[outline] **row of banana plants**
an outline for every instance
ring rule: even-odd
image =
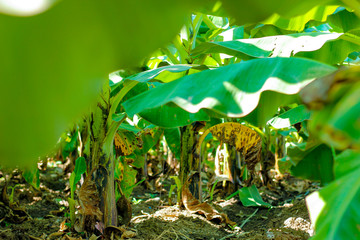
[[[154,124],[168,129],[175,128],[180,130],[180,180],[184,183],[190,171],[198,170],[197,154],[192,151],[197,142],[195,135],[199,134],[195,128],[195,122],[210,122],[220,122],[213,119],[235,118],[249,126],[254,126],[256,130],[262,130],[263,149],[272,151],[275,155],[279,171],[291,172],[295,176],[321,182],[323,189],[310,195],[307,199],[310,215],[316,231],[315,239],[356,239],[358,235],[356,216],[359,214],[356,208],[358,189],[356,184],[359,180],[355,166],[359,157],[359,126],[355,123],[359,121],[358,69],[356,63],[359,44],[358,25],[354,22],[360,22],[354,13],[338,5],[315,6],[303,15],[288,19],[273,16],[261,23],[241,26],[233,25],[233,19],[202,14],[196,14],[170,46],[161,49],[147,62],[147,66],[154,69],[134,75],[126,79],[141,82],[149,82],[149,89],[125,101],[122,105],[130,118],[136,115]],[[277,143],[271,144],[271,134],[276,135]],[[283,139],[283,150],[279,152],[279,139]],[[301,131],[296,129],[296,124],[301,127]],[[220,141],[222,136],[214,134]],[[335,217],[340,221],[333,221]]]
[[[310,195],[307,199],[310,213],[316,232],[314,239],[357,239],[358,233],[359,170],[358,163],[360,153],[359,96],[360,86],[358,81],[359,69],[355,67],[360,47],[359,22],[356,1],[297,1],[289,3],[281,0],[268,2],[263,0],[239,2],[235,1],[184,1],[180,4],[170,4],[165,1],[127,3],[112,1],[102,4],[90,0],[85,9],[83,3],[63,0],[39,15],[24,18],[2,15],[0,29],[8,36],[0,40],[3,52],[0,62],[6,67],[0,76],[7,81],[1,95],[8,118],[2,118],[1,154],[4,164],[31,165],[32,159],[46,152],[71,120],[92,101],[91,108],[76,129],[80,146],[79,155],[86,160],[86,177],[78,193],[82,218],[79,230],[94,231],[95,223],[101,221],[103,227],[117,225],[117,202],[126,200],[135,181],[133,167],[144,166],[144,155],[162,135],[174,141],[168,145],[180,160],[180,179],[184,185],[189,172],[198,169],[197,135],[211,131],[215,136],[217,132],[209,129],[221,119],[235,118],[256,130],[262,141],[262,149],[271,151],[277,155],[277,167],[280,171],[288,171],[297,176],[321,182],[323,189]],[[250,138],[244,138],[239,141],[230,142],[244,155],[248,168],[252,169],[244,151]],[[283,149],[279,152],[277,143],[272,149],[271,136],[282,140]],[[20,138],[25,142],[23,151],[14,151],[14,144]],[[124,69],[110,74],[110,83],[98,81],[119,66]],[[16,45],[18,39],[25,39],[29,45]],[[198,122],[206,122],[205,129],[196,128]],[[102,92],[94,103],[93,99],[100,88]],[[219,141],[228,141],[229,137],[221,135]],[[136,126],[126,123],[127,119],[137,122]],[[20,86],[15,85],[20,79],[26,79]],[[296,131],[295,126],[300,123],[302,130]],[[15,99],[12,89],[20,93]],[[126,14],[118,14],[116,9],[121,9]],[[142,68],[130,68],[140,63]],[[13,48],[8,47],[10,42],[14,42]],[[128,209],[120,211],[124,216]],[[23,58],[24,52],[31,57]],[[40,136],[36,142],[34,136]]]

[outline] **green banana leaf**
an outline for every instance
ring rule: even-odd
[[[246,60],[254,58],[267,57],[271,55],[272,51],[268,48],[262,48],[256,45],[255,40],[251,39],[243,39],[239,40],[219,42],[206,42],[201,44],[192,51],[191,54],[193,56],[197,56],[201,54],[218,53],[223,53],[241,58],[242,59]]]
[[[346,239],[353,240],[360,238],[360,232],[359,228],[360,220],[359,221],[360,212],[359,208],[360,202],[360,168],[358,167],[348,171],[348,164],[342,164],[337,167],[346,169],[337,169],[342,173],[337,180],[332,183],[321,190],[313,193],[306,198],[307,205],[309,210],[311,220],[314,224],[316,233],[312,240],[325,239]],[[342,160],[348,162],[354,161],[351,165],[355,166],[359,160],[358,153],[357,156],[352,155],[344,156]]]
[[[22,175],[27,183],[28,183],[33,187],[38,190],[40,190],[40,172],[37,166],[32,166],[32,167],[24,169],[24,171]]]
[[[73,132],[72,136],[70,136],[66,135],[66,137],[70,139],[70,141],[65,140],[64,143],[62,150],[62,155],[65,160],[73,151],[77,149],[78,143],[78,132],[77,130]]]
[[[86,162],[85,158],[84,157],[80,157],[76,159],[75,168],[73,172],[75,175],[74,181],[71,185],[71,189],[75,189],[76,187],[75,185],[80,181],[81,177],[81,175],[85,173],[87,169]]]
[[[288,105],[297,101],[297,95],[285,95],[281,93],[270,91],[266,91],[262,93],[257,106],[253,111],[244,117],[242,119],[250,123],[255,126],[262,127],[276,114],[279,107]]]
[[[298,33],[286,35],[272,36],[260,38],[246,39],[241,39],[232,41],[216,42],[206,42],[201,44],[192,51],[192,55],[196,56],[201,54],[216,53],[223,53],[235,56],[245,60],[251,58],[257,57],[257,58],[273,56],[274,57],[289,57],[301,52],[309,52],[318,50],[322,48],[324,44],[330,41],[335,40],[343,35],[340,33],[332,33],[312,32],[310,33]],[[342,49],[344,44],[342,41],[339,47],[339,51],[335,51],[340,53],[344,52],[345,56],[342,60],[346,58],[348,54],[360,48],[359,46],[350,42],[352,48],[349,52],[348,49]],[[334,50],[330,51],[326,48],[327,53],[326,57],[331,58],[331,55],[334,54]],[[310,57],[316,58],[316,54],[314,54]],[[330,47],[335,48],[334,43]],[[353,40],[357,42],[357,39]]]
[[[223,67],[213,70],[207,70],[184,77],[169,83],[167,83],[143,93],[123,103],[124,108],[129,116],[151,109],[159,107],[171,102],[189,112],[194,113],[198,112],[202,109],[210,109],[218,113],[231,117],[242,117],[248,114],[255,109],[259,101],[260,94],[265,91],[275,91],[284,94],[295,94],[304,86],[315,78],[328,74],[334,71],[336,68],[314,61],[300,58],[269,58],[267,59],[259,59],[247,61]]]
[[[140,129],[132,125],[125,123],[121,123],[118,129],[122,131],[124,130],[127,131],[134,132],[132,133],[136,134],[142,130],[143,129]]]
[[[140,148],[136,148],[134,152],[131,156],[127,156],[133,159],[133,161],[130,165],[135,167],[138,168],[143,168],[145,163],[145,154],[153,147],[159,142],[160,138],[163,134],[164,130],[160,128],[156,127],[152,127],[154,128],[151,128],[152,133],[147,133],[147,134],[143,132],[140,136],[142,143],[142,147]]]
[[[193,69],[192,73],[199,71],[202,69],[207,69],[207,66],[191,65],[171,65],[167,66],[161,67],[154,69],[145,71],[137,70],[139,71],[129,70],[120,70],[110,73],[109,76],[111,88],[111,97],[115,96],[127,84],[130,80],[140,82],[136,86],[132,87],[130,91],[123,97],[120,103],[130,98],[148,90],[149,88],[148,82],[160,81],[161,82],[169,82],[184,76],[190,74],[190,70]],[[122,110],[120,106],[117,107],[117,112],[121,112]],[[153,83],[153,84],[155,88],[156,83]]]
[[[340,11],[329,16],[327,20],[330,26],[332,26],[335,30],[344,32],[345,33],[353,30],[360,29],[360,21],[359,19],[354,12],[350,12],[345,9],[341,11]]]
[[[137,171],[134,169],[126,162],[125,157],[119,157],[118,161],[121,163],[117,163],[117,167],[115,169],[115,177],[117,180],[120,175],[121,177],[120,186],[122,190],[122,191],[126,198],[129,198],[133,190],[133,188],[135,184],[136,179]],[[119,170],[120,166],[124,167],[122,168],[124,169]]]
[[[283,113],[269,120],[267,124],[268,124],[277,129],[290,127],[290,126],[295,124],[309,119],[311,114],[310,113],[305,107],[304,105],[300,105]]]
[[[304,159],[307,154],[312,151],[312,149],[318,146],[319,144],[313,145],[315,144],[309,144],[306,142],[299,143],[289,142],[286,147],[286,150],[287,156],[292,165],[295,166],[303,159]]]
[[[161,67],[154,69],[141,72],[128,76],[124,75],[122,70],[116,71],[110,74],[109,77],[113,82],[119,82],[125,79],[141,82],[157,81],[164,82],[170,82],[181,77],[185,76],[187,71],[191,69],[200,70],[198,71],[207,69],[207,66],[193,65],[177,64],[179,65],[170,65]]]
[[[238,189],[239,195],[239,197],[243,205],[247,207],[251,206],[256,207],[263,207],[272,208],[272,206],[268,203],[264,202],[256,186],[254,185],[253,185],[249,187],[244,187],[239,190]]]
[[[304,158],[295,166],[292,166],[290,170],[293,176],[295,176],[314,181],[320,181],[323,186],[331,182],[334,178],[333,167],[334,161],[331,148],[324,144],[322,144],[308,151]]]
[[[274,14],[267,19],[261,22],[266,25],[274,25],[279,28],[292,31],[296,31],[299,32],[304,30],[306,24],[311,20],[315,20],[320,22],[324,22],[327,20],[327,16],[335,12],[335,10],[340,6],[336,5],[325,6],[319,5],[321,6],[316,6],[304,14],[289,19],[282,17],[278,14]]]
[[[283,0],[276,0],[272,1],[264,0],[250,0],[246,1],[228,0],[223,0],[221,5],[231,16],[235,18],[238,25],[242,25],[246,23],[260,22],[260,21],[264,20],[270,16],[275,12],[284,17],[288,18],[306,13],[311,9],[317,5],[321,4],[325,4],[331,2],[328,0],[295,0],[291,1]]]
[[[146,109],[138,114],[140,116],[149,122],[158,126],[166,128],[172,128],[176,127],[185,126],[194,122],[199,121],[207,121],[211,119],[204,109],[194,113],[189,112],[171,103],[149,109]]]
[[[171,151],[177,159],[180,159],[180,146],[181,142],[180,133],[180,129],[178,128],[167,128],[169,129],[164,129],[164,135],[167,143]]]
[[[335,40],[326,42],[321,48],[315,51],[309,52],[299,52],[294,56],[300,57],[304,57],[312,59],[323,62],[329,64],[340,64],[347,58],[349,54],[355,51],[360,51],[360,37],[353,35],[347,34],[347,33]]]
[[[170,82],[178,78],[180,78],[186,75],[201,71],[208,68],[206,66],[194,65],[170,65],[134,74],[129,76],[125,74],[123,70],[117,71],[110,74],[110,80],[117,83],[112,86],[112,94],[119,92],[119,91],[127,81],[135,81],[139,82],[136,86],[131,89],[124,97],[117,108],[118,113],[124,111],[121,105],[121,103],[143,92],[161,85],[161,84],[154,81],[166,82]],[[205,121],[210,119],[205,112],[201,111],[197,113],[190,113],[174,105],[164,105],[150,111],[145,111],[139,114],[143,118],[149,122],[158,126],[169,128],[184,126],[196,121]],[[148,82],[152,82],[150,86],[148,86]]]
[[[335,177],[338,179],[355,170],[360,168],[360,153],[349,149],[347,149],[335,157],[334,169]]]
[[[250,33],[249,35],[253,38],[260,38],[264,37],[280,35],[284,35],[296,33],[295,31],[291,31],[282,29],[272,25],[260,25],[256,27],[251,29],[250,28]]]

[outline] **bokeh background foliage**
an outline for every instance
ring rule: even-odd
[[[22,17],[0,14],[0,31],[2,36],[0,40],[0,63],[1,67],[0,76],[2,84],[0,91],[0,108],[2,112],[0,134],[0,157],[3,165],[29,165],[35,162],[38,156],[46,154],[54,145],[61,134],[76,118],[81,116],[87,107],[94,101],[109,73],[120,68],[132,67],[140,65],[142,59],[156,49],[171,41],[184,23],[192,8],[197,2],[183,1],[179,2],[157,1],[119,1],[113,0],[104,2],[94,1],[73,1],[66,0],[56,2],[49,10],[34,16]]]

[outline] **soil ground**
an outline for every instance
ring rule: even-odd
[[[267,192],[263,193],[263,199],[276,207],[270,209],[264,208],[244,207],[237,197],[227,200],[217,199],[210,204],[218,211],[227,214],[230,220],[236,222],[235,226],[228,226],[215,221],[209,221],[202,215],[195,213],[191,213],[175,204],[170,205],[168,201],[168,195],[165,191],[161,194],[154,191],[147,190],[141,185],[134,190],[132,197],[132,209],[133,215],[130,225],[127,229],[137,234],[131,239],[255,239],[274,239],[278,240],[287,239],[307,239],[313,234],[303,194],[290,194],[274,200],[275,193]],[[68,230],[65,222],[68,218],[68,205],[67,198],[69,194],[68,180],[69,174],[65,174],[62,168],[49,168],[40,174],[41,185],[40,190],[35,190],[21,178],[21,174],[14,172],[7,174],[0,171],[0,189],[4,189],[6,176],[8,186],[7,195],[10,196],[12,187],[16,185],[13,196],[14,202],[19,204],[11,210],[5,203],[0,202],[0,239],[70,239],[102,239],[90,236],[85,233],[75,233]],[[4,190],[1,198],[4,200]],[[176,202],[175,195],[172,201]]]

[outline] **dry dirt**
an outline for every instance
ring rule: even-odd
[[[274,239],[279,240],[284,239],[307,239],[312,235],[312,231],[303,195],[292,194],[281,200],[272,202],[279,205],[271,209],[250,207],[244,207],[236,197],[226,200],[217,199],[211,203],[216,210],[227,214],[230,220],[236,222],[235,226],[228,226],[215,221],[210,221],[200,214],[191,213],[175,204],[169,205],[166,192],[160,194],[153,191],[145,190],[143,186],[138,186],[133,193],[132,200],[133,217],[128,229],[137,234],[131,239]],[[8,178],[8,189],[7,194],[11,194],[11,186],[18,184],[14,192],[14,201],[19,203],[19,207],[24,209],[28,215],[21,218],[14,212],[10,213],[5,204],[0,204],[0,239],[91,239],[87,233],[76,233],[66,230],[59,232],[60,228],[64,229],[64,222],[68,215],[68,204],[66,200],[69,193],[67,179],[68,175],[64,174],[61,169],[48,169],[41,173],[41,191],[33,190],[20,176],[13,173],[8,175],[0,171],[0,189],[4,188],[5,184],[4,177]],[[263,195],[265,201],[271,202],[271,195]],[[176,202],[175,196],[171,201]]]
[[[145,199],[138,203],[133,205],[133,218],[131,221],[132,228],[136,229],[137,235],[136,239],[225,239],[274,239],[279,240],[284,239],[308,239],[312,234],[312,230],[305,203],[303,199],[296,200],[292,203],[288,203],[271,209],[264,208],[244,207],[239,200],[234,198],[213,202],[213,207],[220,212],[226,213],[230,219],[236,223],[236,227],[225,226],[216,222],[209,221],[203,216],[199,214],[192,214],[176,205],[171,207],[167,205],[158,197]]]

